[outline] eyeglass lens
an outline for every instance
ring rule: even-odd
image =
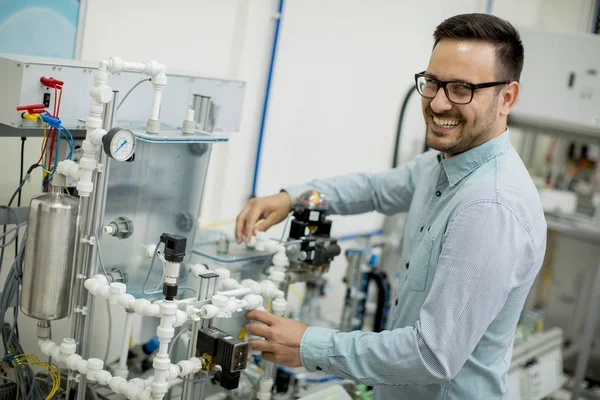
[[[472,87],[467,84],[458,82],[451,82],[446,84],[446,93],[450,101],[459,104],[466,104],[471,101],[473,93]],[[419,93],[424,97],[431,99],[435,97],[441,85],[439,81],[431,78],[420,76],[417,80],[417,88]]]

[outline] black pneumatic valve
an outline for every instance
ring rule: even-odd
[[[161,236],[161,240],[164,244],[165,249],[164,252],[164,256],[165,260],[170,262],[177,263],[182,262],[185,256],[187,238],[179,235],[163,233]]]

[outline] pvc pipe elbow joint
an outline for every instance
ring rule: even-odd
[[[101,128],[96,128],[90,133],[86,135],[86,139],[90,138],[89,139],[93,144],[101,146],[103,145],[102,139],[107,133],[107,131]]]
[[[87,362],[87,379],[92,382],[96,382],[96,376],[97,372],[101,371],[103,367],[103,361],[99,359],[95,358],[90,358]]]
[[[112,88],[106,85],[101,85],[97,86],[92,86],[89,91],[90,96],[100,103],[107,103],[111,101],[113,95]]]
[[[250,295],[246,295],[243,299],[247,304],[246,309],[251,310],[255,309],[263,305],[263,297],[259,295],[253,294],[248,294]]]
[[[58,163],[56,171],[58,173],[60,173],[73,179],[77,179],[78,177],[79,171],[79,166],[74,161],[70,160],[63,160]]]
[[[174,327],[178,327],[184,324],[188,319],[188,315],[185,311],[179,310],[178,309],[175,315],[175,319],[173,325]]]

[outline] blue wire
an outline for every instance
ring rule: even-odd
[[[61,126],[60,128],[59,126],[60,133],[63,134],[68,141],[69,145],[69,150],[70,148],[69,154],[66,159],[70,160],[71,158],[72,160],[72,155],[74,148],[74,140],[72,135],[70,131],[67,129]]]

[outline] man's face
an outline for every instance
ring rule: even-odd
[[[464,105],[458,105],[449,101],[442,87],[433,99],[422,98],[422,107],[427,129],[426,140],[429,147],[452,156],[461,153],[479,145],[501,133],[504,129],[499,110],[501,100],[497,86],[475,90],[471,103]],[[426,76],[443,81],[450,81],[457,80],[476,84],[480,83],[497,81],[495,48],[491,44],[479,41],[465,40],[442,39],[433,50],[426,72]]]

